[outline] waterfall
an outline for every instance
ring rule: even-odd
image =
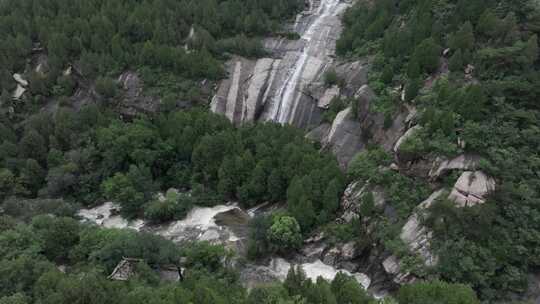
[[[310,0],[310,8],[311,14],[308,14],[306,18],[312,18],[301,38],[304,45],[301,52],[295,62],[289,70],[286,79],[282,84],[274,98],[272,120],[283,124],[291,122],[296,107],[295,103],[299,99],[297,92],[303,87],[303,77],[305,69],[309,62],[318,56],[318,60],[326,60],[326,53],[320,53],[321,49],[325,49],[325,45],[321,45],[329,34],[329,30],[325,30],[325,22],[329,18],[335,17],[341,11],[346,7],[340,0],[322,0],[315,13],[314,11],[314,5]],[[298,20],[301,18],[299,16],[294,29],[297,29]]]

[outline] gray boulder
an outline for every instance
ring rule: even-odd
[[[460,177],[454,186],[448,198],[456,203],[457,207],[463,207],[472,206],[485,203],[487,195],[495,190],[496,184],[495,180],[481,171],[465,171]]]

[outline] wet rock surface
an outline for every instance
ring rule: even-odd
[[[212,111],[223,114],[236,124],[257,120],[287,123],[300,127],[317,126],[321,121],[321,110],[318,106],[319,100],[310,95],[308,86],[322,82],[324,73],[334,65],[335,43],[341,32],[340,16],[350,4],[339,0],[322,0],[320,1],[311,1],[306,11],[301,13],[291,30],[300,34],[301,38],[297,40],[289,40],[282,38],[270,38],[265,41],[265,48],[271,57],[254,60],[238,57],[231,59],[227,64],[227,70],[229,77],[221,82],[211,104]]]

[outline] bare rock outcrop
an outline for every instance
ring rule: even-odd
[[[433,180],[436,179],[450,171],[455,170],[475,170],[479,165],[481,158],[480,156],[472,154],[462,154],[452,159],[438,158],[435,161],[432,168],[429,173],[429,177]]]
[[[464,207],[473,206],[478,204],[482,204],[486,202],[487,195],[495,190],[496,184],[495,180],[481,171],[465,171],[457,181],[448,198],[456,203],[457,207]]]
[[[236,57],[231,59],[227,64],[229,77],[220,83],[216,94],[212,102],[211,108],[214,112],[224,114],[236,124],[252,121],[272,121],[291,124],[303,128],[317,126],[321,121],[322,109],[318,106],[326,107],[337,92],[325,92],[321,86],[324,73],[334,65],[335,44],[341,32],[340,16],[350,4],[343,1],[313,1],[306,11],[300,14],[292,29],[302,37],[297,40],[290,40],[282,38],[270,38],[265,40],[264,45],[269,57],[256,60]]]
[[[346,168],[354,156],[365,146],[362,138],[360,122],[355,119],[352,113],[352,109],[350,107],[338,113],[327,135],[323,140],[323,146],[329,147],[336,156],[341,167]]]
[[[123,90],[123,98],[120,104],[120,110],[123,115],[133,116],[141,112],[156,112],[159,106],[159,99],[154,97],[145,95],[143,92],[143,81],[136,72],[130,71],[126,71],[119,76],[117,80],[118,83]]]
[[[395,255],[391,255],[383,261],[382,265],[386,273],[390,275],[395,283],[401,285],[405,284],[412,283],[417,279],[408,272],[402,272],[402,271],[399,259]]]
[[[434,201],[440,197],[444,192],[443,188],[440,190],[435,192],[417,207],[417,209],[409,219],[402,229],[400,236],[401,240],[408,246],[410,251],[419,255],[423,259],[425,266],[435,266],[438,262],[438,256],[432,253],[430,246],[430,242],[432,237],[432,232],[422,225],[421,220],[422,213],[432,205]]]

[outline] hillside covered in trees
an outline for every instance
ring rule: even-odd
[[[0,304],[50,303],[333,304],[523,303],[540,267],[540,157],[538,34],[540,30],[540,3],[532,0],[356,0],[343,16],[343,33],[337,43],[337,58],[342,62],[362,60],[369,62],[369,86],[376,96],[372,109],[384,117],[384,129],[390,128],[404,107],[415,108],[414,129],[393,153],[368,141],[373,134],[357,134],[368,142],[343,173],[328,145],[321,146],[305,138],[303,130],[275,123],[252,123],[236,126],[224,117],[208,112],[207,106],[219,80],[227,77],[224,64],[230,57],[268,57],[261,38],[275,35],[291,41],[300,37],[283,25],[295,21],[296,14],[318,3],[299,0],[3,0],[0,9]],[[223,246],[205,242],[180,245],[150,233],[100,227],[82,222],[76,211],[108,201],[119,203],[121,216],[157,226],[184,219],[194,207],[212,207],[233,201],[246,210],[265,203],[276,208],[250,220],[246,257],[239,257]],[[358,250],[356,261],[375,273],[383,263],[370,255],[372,251],[399,259],[400,274],[415,278],[405,283],[375,276],[376,284],[391,286],[388,298],[374,299],[354,278],[341,272],[332,280],[309,280],[302,269],[291,267],[285,281],[245,289],[236,266],[299,253],[305,244],[323,234],[330,249],[351,241]],[[423,163],[467,155],[479,160],[475,168],[493,179],[496,189],[479,205],[460,207],[449,199],[436,198],[418,219],[429,234],[428,244],[438,262],[428,265],[399,238],[401,230],[416,214],[417,206],[437,189],[451,188],[460,177],[459,170],[433,178],[418,175]],[[118,104],[131,92],[124,84],[140,76],[143,85],[135,87],[158,105],[150,111],[121,112]],[[346,107],[355,121],[363,107],[356,95],[329,99],[323,121],[333,125]],[[364,191],[357,200],[359,217],[347,222],[342,219],[350,185],[366,189],[382,189],[387,206],[381,209],[374,191]],[[132,278],[124,283],[108,277],[126,256],[138,259]],[[162,265],[186,267],[185,277],[177,283],[161,279],[158,272]],[[327,70],[321,85],[327,90],[347,86],[335,70]]]
[[[430,267],[414,263],[407,268],[420,277],[442,279],[446,281],[468,284],[476,290],[481,299],[489,303],[501,300],[507,304],[509,296],[525,292],[533,274],[537,273],[540,224],[540,165],[538,151],[540,146],[539,103],[540,67],[538,63],[538,35],[540,31],[540,7],[537,1],[493,0],[444,0],[440,1],[418,0],[404,1],[383,0],[379,1],[359,1],[344,17],[345,30],[337,45],[338,54],[347,58],[369,57],[372,63],[369,85],[377,93],[376,108],[391,118],[406,103],[415,106],[419,111],[417,131],[399,149],[413,164],[438,157],[449,159],[463,154],[480,156],[479,169],[495,178],[497,187],[484,204],[461,208],[447,200],[440,200],[429,209],[423,224],[433,231],[431,248],[439,258],[437,265]],[[378,173],[378,166],[391,164],[378,148],[361,154],[353,163],[350,172],[353,177],[365,181],[375,175],[381,175],[374,182],[388,188],[386,173]],[[379,238],[389,251],[399,252],[393,240],[398,239],[395,228]],[[428,182],[411,171],[399,174],[424,183]],[[459,176],[452,175],[445,178],[442,184],[453,185]],[[411,192],[409,188],[393,189],[404,196]],[[399,87],[405,88],[402,96]]]

